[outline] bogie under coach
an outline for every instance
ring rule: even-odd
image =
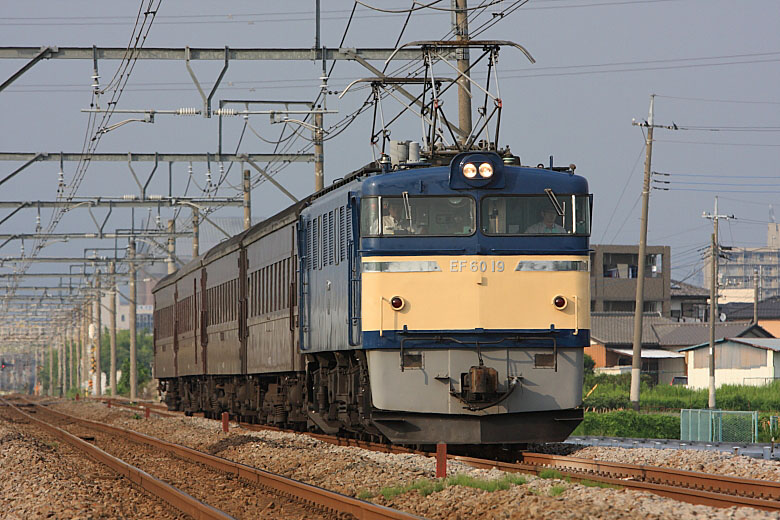
[[[589,241],[592,200],[585,179],[566,168],[524,167],[510,152],[472,152],[392,170],[385,164],[373,164],[219,245],[167,277],[155,286],[155,377],[170,409],[216,415],[225,411],[246,421],[343,434],[402,444],[503,444],[564,440],[582,419],[583,348],[590,342]]]

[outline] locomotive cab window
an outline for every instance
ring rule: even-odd
[[[590,195],[563,195],[557,194],[554,198],[557,205],[553,202],[552,198],[546,195],[510,196],[484,197],[481,202],[481,232],[487,235],[524,235],[528,236],[545,235],[569,235],[588,236],[590,232],[590,220],[591,200]]]
[[[471,236],[476,230],[476,211],[474,198],[463,196],[413,197],[405,195],[400,197],[372,197],[364,198],[361,203],[361,232],[363,237],[430,236]]]

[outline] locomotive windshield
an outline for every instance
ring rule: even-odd
[[[484,197],[481,203],[481,231],[487,235],[574,235],[587,236],[590,232],[590,195],[567,195],[555,194],[560,206],[557,210],[548,195],[510,196]]]
[[[476,228],[476,205],[473,198],[465,196],[441,196],[431,197],[409,196],[405,194],[400,197],[391,197],[387,196],[363,198],[361,204],[361,232],[363,237],[425,236],[463,236],[472,235]]]

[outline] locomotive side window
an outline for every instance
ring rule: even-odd
[[[476,227],[476,212],[474,199],[464,196],[412,197],[414,196],[390,197],[363,198],[361,202],[361,232],[363,237],[425,236],[467,236],[474,234]]]
[[[590,195],[563,195],[559,194],[555,196],[559,203],[558,209],[553,205],[550,198],[546,195],[510,196],[486,197],[481,200],[481,231],[487,235],[523,235],[527,236],[550,235],[571,235],[588,236],[590,232]]]

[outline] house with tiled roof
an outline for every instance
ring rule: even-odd
[[[680,321],[708,321],[709,311],[708,305],[709,297],[709,290],[701,287],[675,280],[671,280],[670,301],[671,299],[670,316]]]
[[[658,336],[661,348],[678,351],[683,348],[709,341],[709,335],[710,327],[709,323],[678,323],[676,324],[656,324],[654,330]],[[714,335],[716,339],[728,337],[745,338],[774,338],[772,334],[759,325],[748,321],[739,321],[729,322],[716,322]]]
[[[780,337],[780,297],[776,296],[759,301],[757,305],[757,311],[758,323],[775,337]],[[730,303],[719,307],[721,314],[725,315],[727,321],[738,320],[752,320],[754,316],[754,303]]]
[[[594,358],[596,371],[615,374],[630,372],[633,355],[633,343],[634,313],[609,312],[607,313],[591,313],[591,345],[585,348],[585,353]],[[659,383],[669,383],[673,377],[685,375],[684,356],[675,352],[662,349],[655,325],[681,325],[677,321],[655,314],[643,314],[642,327],[642,371],[653,375]]]
[[[670,383],[673,377],[687,375],[686,356],[678,352],[680,349],[707,342],[709,338],[709,323],[683,323],[655,314],[644,314],[642,322],[642,371],[653,374],[658,383]],[[633,356],[633,337],[634,313],[591,313],[591,345],[584,351],[594,359],[596,368],[602,372],[619,373],[630,370]],[[727,337],[746,338],[772,338],[771,334],[760,326],[747,321],[741,322],[720,322],[716,324],[715,339]]]

